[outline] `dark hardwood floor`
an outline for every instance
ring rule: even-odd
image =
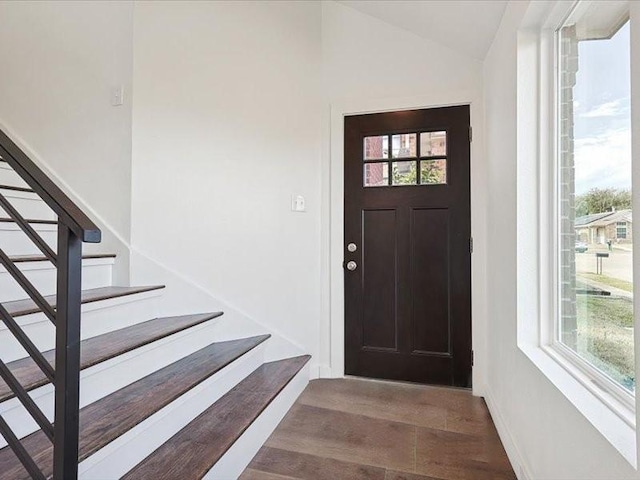
[[[311,383],[241,476],[241,480],[354,480],[359,479],[382,480],[512,480],[516,479],[484,401],[464,390],[348,378],[337,380],[316,380]]]

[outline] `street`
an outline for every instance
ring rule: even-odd
[[[602,258],[602,275],[630,282],[634,281],[633,280],[632,251],[628,250],[622,250],[615,247],[610,253],[606,246],[595,245],[589,245],[589,250],[584,253],[580,253],[576,252],[576,270],[578,274],[583,273],[596,273],[596,253],[609,253],[609,258]]]

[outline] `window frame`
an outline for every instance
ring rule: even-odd
[[[430,130],[425,130],[389,131],[381,133],[369,134],[363,137],[363,153],[362,157],[363,171],[363,188],[368,189],[374,189],[390,187],[396,188],[401,187],[429,187],[448,186],[449,182],[449,155],[448,144],[449,130],[445,128],[437,128]],[[429,133],[440,133],[444,134],[445,149],[445,154],[427,155],[423,155],[421,144],[423,134]],[[415,141],[416,145],[415,154],[411,155],[394,157],[393,150],[393,138],[407,135],[415,135]],[[423,163],[444,161],[444,182],[423,182],[422,177]],[[402,163],[415,163],[416,177],[416,183],[394,183],[394,166]],[[367,183],[367,175],[366,164],[386,164],[388,171],[387,184],[376,185]],[[382,137],[386,139],[388,147],[386,157],[376,158],[367,158],[366,153],[367,138]]]
[[[561,71],[560,29],[564,26],[567,20],[581,2],[576,2],[567,12],[562,21],[553,28],[553,79],[551,97],[553,113],[550,123],[553,155],[550,159],[552,164],[553,198],[551,216],[553,226],[551,244],[553,254],[550,269],[552,273],[551,283],[553,287],[553,294],[551,302],[554,311],[547,317],[552,324],[547,330],[552,335],[544,339],[544,344],[562,359],[561,365],[566,366],[566,361],[573,367],[579,370],[593,383],[623,404],[635,415],[635,396],[602,371],[565,345],[560,339],[561,311],[561,262],[560,231],[559,227],[561,215],[559,206],[562,199],[560,195],[561,185],[560,163],[561,159],[560,144],[560,98],[559,98]],[[616,32],[630,21],[628,15],[626,19],[619,27]],[[627,411],[622,418],[628,419]]]
[[[616,222],[616,227],[615,225],[616,231],[616,239],[621,239],[625,240],[627,239],[628,231],[628,223],[626,222]],[[624,233],[621,237],[620,232],[620,230],[618,229],[623,229]]]
[[[517,345],[520,350],[565,397],[618,451],[635,469],[638,463],[636,424],[636,398],[606,375],[558,341],[559,313],[559,203],[558,106],[558,90],[559,46],[555,32],[564,25],[578,3],[557,1],[534,5],[523,18],[518,31],[517,54],[517,209]],[[632,42],[639,23],[639,17],[631,7]],[[632,145],[637,143],[638,128],[632,111]],[[634,66],[639,56],[632,50],[632,86]],[[638,160],[638,151],[632,150],[633,159]],[[636,365],[639,341],[636,334]],[[636,183],[635,172],[632,176],[634,188]]]

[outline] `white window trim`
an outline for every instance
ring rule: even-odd
[[[557,109],[556,92],[557,53],[556,31],[563,23],[577,2],[541,2],[531,7],[519,31],[518,42],[518,272],[518,346],[537,367],[593,425],[597,428],[635,469],[637,465],[636,418],[636,398],[611,379],[558,341],[559,296],[558,221],[557,143],[555,122]]]
[[[557,122],[559,101],[557,93],[561,87],[558,82],[560,76],[558,63],[559,49],[557,33],[564,20],[554,28],[546,30],[545,35],[554,35],[545,41],[553,46],[554,67],[552,71],[553,79],[550,83],[552,86],[548,101],[552,102],[553,120],[550,124],[553,132],[548,137],[553,139],[552,151],[551,174],[553,189],[552,205],[549,212],[553,227],[550,232],[552,236],[550,240],[553,256],[551,267],[553,278],[549,279],[549,285],[555,286],[552,295],[553,310],[549,314],[550,327],[544,332],[552,335],[541,338],[541,344],[554,351],[563,365],[570,364],[589,378],[586,387],[590,388],[592,384],[598,385],[594,392],[606,403],[610,395],[617,399],[618,403],[610,405],[627,423],[630,415],[634,418],[630,426],[635,428],[635,397],[590,363],[566,347],[560,340],[559,323],[560,313],[560,264],[561,253],[559,246],[559,232],[557,228],[560,213],[558,207],[560,203],[559,192],[560,178],[559,173],[559,160],[560,156],[558,134],[559,128]],[[607,395],[599,395],[603,390]]]

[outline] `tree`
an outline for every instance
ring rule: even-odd
[[[437,184],[446,183],[446,160],[421,160],[421,175],[420,184]],[[412,185],[417,183],[417,177],[416,162],[394,162],[392,171],[393,179],[393,185],[403,185],[410,184]]]
[[[615,210],[630,209],[632,205],[631,200],[631,190],[608,188],[602,189],[598,188],[594,188],[585,194],[577,196],[575,201],[576,209],[576,216],[581,216]]]
[[[416,166],[416,162],[393,162],[393,167],[392,172],[393,178],[392,185],[416,184],[417,176]]]
[[[437,184],[446,183],[446,160],[430,160],[421,162],[421,184]]]

